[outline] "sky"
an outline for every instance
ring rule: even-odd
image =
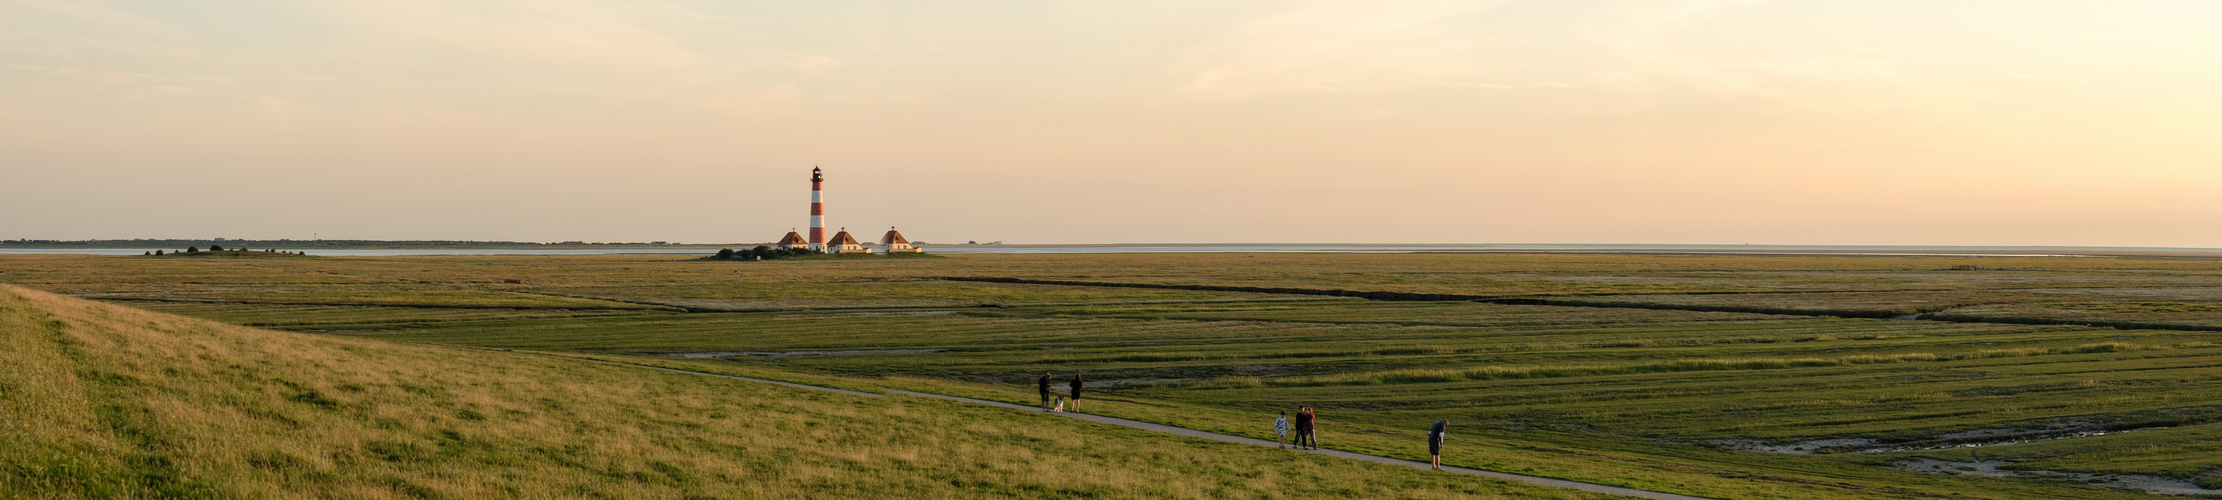
[[[915,240],[1029,243],[1252,242],[2222,246],[2222,1],[2052,0],[905,1],[0,0],[0,239],[166,238],[765,242],[807,224],[809,169],[826,169],[828,225],[873,237],[893,225]]]

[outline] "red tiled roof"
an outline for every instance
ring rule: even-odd
[[[809,242],[796,232],[791,231],[777,243],[777,245],[786,246],[806,246]]]
[[[830,245],[860,245],[860,243],[845,230],[838,233],[825,244]]]
[[[898,232],[891,228],[880,240],[878,244],[885,245],[893,245],[898,244],[907,245],[911,243]]]

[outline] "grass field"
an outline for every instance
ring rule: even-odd
[[[13,498],[405,498],[570,497],[649,498],[1223,497],[1595,498],[1599,495],[1198,441],[918,398],[873,399],[538,356],[436,348],[248,329],[0,286],[0,354],[11,374],[0,383],[0,489]]]
[[[1444,302],[1383,302],[1310,295],[945,281],[957,277],[1402,292],[1623,303],[2157,323],[2190,326],[2222,325],[2222,261],[2143,259],[1511,255],[980,255],[936,259],[710,262],[651,256],[208,259],[0,255],[0,282],[219,321],[350,338],[368,344],[423,343],[557,353],[858,388],[895,387],[1021,402],[1032,399],[1031,376],[1086,370],[1103,400],[1088,402],[1093,412],[1264,438],[1273,411],[1303,404],[1321,408],[1330,447],[1424,460],[1418,436],[1435,419],[1454,422],[1450,463],[1681,493],[1732,498],[2127,498],[2152,496],[2112,484],[2037,477],[2010,479],[1903,472],[1890,466],[1917,458],[2006,461],[2005,468],[2145,476],[2158,480],[2220,482],[2222,439],[2222,332],[1843,318],[1690,311]],[[1924,449],[2017,439],[2030,443]]]

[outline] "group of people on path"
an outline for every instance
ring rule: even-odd
[[[1053,402],[1052,379],[1052,374],[1044,373],[1039,379],[1038,383],[1042,406],[1045,411],[1060,412],[1070,409],[1077,411],[1077,403],[1081,399],[1083,384],[1082,374],[1075,372],[1069,383],[1069,399],[1057,396]]]
[[[1296,434],[1295,443],[1295,449],[1308,449],[1318,449],[1316,434],[1317,424],[1317,417],[1315,411],[1307,406],[1299,406],[1292,430],[1291,421],[1286,410],[1282,411],[1280,416],[1275,423],[1275,431],[1282,448],[1289,448],[1288,439],[1288,434],[1293,430]]]
[[[1274,424],[1274,430],[1281,448],[1290,448],[1289,435],[1293,430],[1295,434],[1294,449],[1318,450],[1317,432],[1318,422],[1316,411],[1308,406],[1299,406],[1293,425],[1287,411],[1283,410]],[[1053,374],[1045,373],[1038,379],[1038,388],[1044,411],[1061,412],[1069,409],[1077,411],[1077,404],[1081,397],[1084,384],[1082,374],[1075,372],[1069,383],[1069,397],[1055,395],[1052,389]],[[1446,438],[1447,420],[1435,422],[1427,436],[1432,469],[1442,471],[1440,454]]]
[[[1290,448],[1288,436],[1292,429],[1296,434],[1295,449],[1303,449],[1318,450],[1317,433],[1318,421],[1316,411],[1307,406],[1299,406],[1293,427],[1287,411],[1283,410],[1274,423],[1274,431],[1281,448]],[[1440,454],[1446,437],[1447,419],[1435,423],[1427,435],[1428,444],[1431,457],[1431,467],[1435,470],[1442,470]]]

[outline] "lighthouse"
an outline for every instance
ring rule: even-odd
[[[814,167],[812,171],[811,188],[810,227],[807,247],[811,250],[821,251],[825,250],[824,243],[825,239],[823,217],[822,186],[823,178],[821,169]]]

